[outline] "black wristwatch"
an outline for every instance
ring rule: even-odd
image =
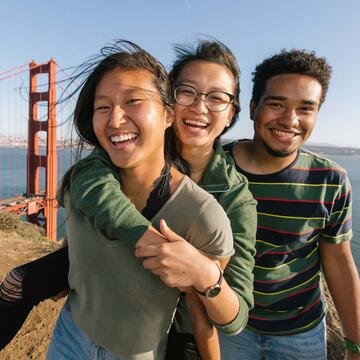
[[[198,290],[195,287],[194,289],[197,293],[209,299],[214,298],[221,292],[221,285],[223,278],[223,273],[220,268],[219,266],[220,276],[216,284],[212,286],[211,286],[203,292]]]

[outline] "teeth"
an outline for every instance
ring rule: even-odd
[[[125,134],[117,136],[113,136],[109,139],[113,142],[122,142],[130,140],[138,137],[138,135],[134,133],[128,133],[130,134]]]
[[[200,121],[192,120],[185,119],[185,121],[184,119],[185,124],[193,125],[203,127],[207,127],[208,125],[209,124]]]
[[[293,132],[289,132],[278,130],[272,130],[273,133],[275,133],[275,135],[282,136],[291,136],[293,137],[297,134]]]

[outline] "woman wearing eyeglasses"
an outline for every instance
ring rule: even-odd
[[[188,318],[184,297],[179,301],[177,314],[169,335],[167,356],[167,360],[190,359],[220,359],[220,353],[216,330],[194,303],[198,302],[205,307],[208,318],[212,319],[212,323],[218,330],[230,335],[238,332],[245,327],[249,310],[253,304],[252,286],[253,278],[252,271],[254,266],[256,219],[256,203],[249,192],[247,180],[235,170],[233,162],[224,152],[218,138],[235,124],[240,110],[239,103],[239,69],[235,57],[227,47],[217,41],[201,41],[193,47],[175,46],[177,57],[170,74],[174,89],[175,117],[172,127],[177,139],[177,149],[182,158],[183,171],[187,172],[193,181],[212,194],[222,206],[230,220],[233,233],[235,252],[224,271],[224,280],[222,284],[216,283],[211,287],[187,295],[192,321]],[[171,242],[167,247],[174,246],[171,254],[166,256],[152,249],[148,251],[146,246],[137,252],[137,256],[150,256],[143,265],[157,274],[172,276],[172,284],[177,286],[176,274],[185,269],[190,272],[197,262],[195,254],[187,254],[184,250],[176,251],[176,242]],[[225,324],[217,321],[215,316],[235,307],[239,310],[233,320]],[[221,264],[224,268],[226,260]],[[236,294],[235,300],[231,295]],[[220,304],[220,309],[215,307]]]
[[[188,292],[186,301],[184,295],[179,302],[174,324],[170,332],[168,343],[167,359],[195,359],[220,360],[219,345],[215,328],[230,335],[238,332],[245,327],[249,310],[253,305],[252,285],[255,248],[256,214],[255,202],[248,189],[247,179],[236,172],[232,159],[225,154],[219,142],[218,138],[235,124],[240,110],[239,103],[239,68],[231,51],[221,43],[214,41],[204,41],[197,44],[194,48],[176,47],[177,58],[170,74],[174,90],[175,114],[173,129],[177,138],[176,147],[182,158],[179,167],[204,189],[212,194],[224,209],[230,220],[233,233],[235,254],[229,259],[222,260],[222,269],[229,262],[223,274],[210,260],[204,261],[204,256],[188,243],[166,228],[164,234],[170,241],[155,244],[141,241],[137,244],[136,256],[144,258],[143,265],[161,278],[164,283],[172,287],[178,287]],[[45,279],[45,284],[36,296],[37,302],[51,296],[48,291],[44,291],[44,287],[55,286],[56,280],[47,285]],[[57,261],[58,266],[66,251],[60,250]],[[195,287],[187,288],[187,284],[199,284]],[[65,284],[61,284],[55,288],[59,291]],[[188,314],[187,304],[190,310],[191,320]],[[26,284],[32,283],[29,277]]]

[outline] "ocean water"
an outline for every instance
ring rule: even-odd
[[[353,199],[353,233],[354,235],[351,241],[351,245],[352,251],[357,267],[357,268],[360,273],[360,155],[331,155],[327,157],[333,160],[346,169],[348,173],[351,183],[352,187]]]
[[[8,198],[23,194],[26,190],[26,148],[12,148],[0,147],[0,198]],[[359,271],[360,271],[360,155],[332,155],[327,157],[329,157],[347,170],[352,185],[353,193],[353,228],[354,236],[351,242],[352,251]],[[63,174],[70,166],[74,158],[72,152],[68,149],[62,149],[58,154],[58,177],[59,181]],[[61,236],[64,234],[63,219],[63,213],[59,211],[59,218],[58,222],[59,226],[58,235]],[[40,182],[44,182],[45,178],[44,174],[40,174]]]

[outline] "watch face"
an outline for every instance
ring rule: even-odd
[[[208,291],[207,296],[209,298],[213,298],[217,296],[220,292],[221,290],[221,286],[216,286],[212,288]]]

